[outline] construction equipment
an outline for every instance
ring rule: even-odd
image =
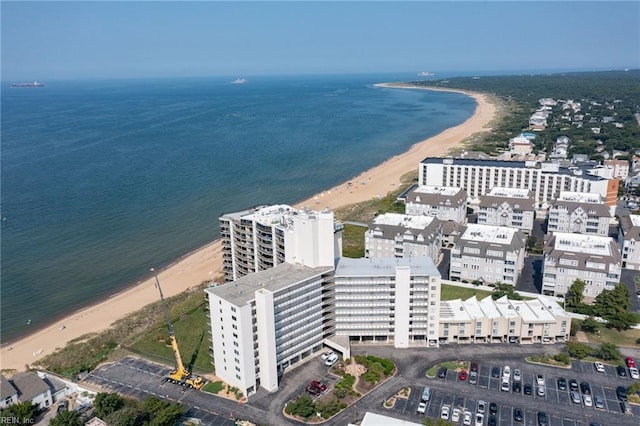
[[[174,354],[177,366],[176,370],[171,372],[165,379],[170,382],[181,385],[184,387],[199,389],[203,387],[206,381],[203,378],[193,374],[189,370],[185,368],[183,364],[174,330],[171,322],[166,304],[163,295],[159,280],[154,268],[150,268],[151,272],[153,272],[156,282],[156,286],[159,291],[163,310],[169,334],[170,344]]]

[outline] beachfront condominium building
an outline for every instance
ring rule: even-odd
[[[543,278],[542,289],[543,293],[554,295],[564,295],[576,279],[582,279],[586,284],[582,295],[593,299],[604,290],[611,290],[620,282],[622,265],[620,250],[615,241],[609,237],[559,232],[555,232],[547,236],[544,248]]]
[[[506,227],[476,224],[468,224],[451,250],[450,271],[450,277],[451,281],[475,282],[489,284],[500,282],[515,286],[524,264],[524,254],[525,250],[523,233],[518,229]]]
[[[435,217],[442,221],[453,221],[457,223],[466,223],[467,205],[467,198],[466,193],[461,187],[428,186],[424,185],[415,187],[399,197],[405,204],[405,213],[409,215],[425,215]]]
[[[629,160],[612,159],[612,160],[604,160],[604,166],[608,167],[613,169],[612,174],[614,178],[624,180],[629,176]]]
[[[220,227],[222,242],[223,270],[226,281],[232,281],[254,272],[266,270],[284,262],[297,263],[312,267],[321,266],[333,266],[335,255],[340,255],[341,227],[334,223],[333,211],[325,210],[319,212],[306,209],[296,209],[287,205],[272,205],[259,207],[241,212],[226,214],[220,217]]]
[[[565,232],[586,234],[608,236],[611,217],[610,208],[603,201],[599,194],[562,191],[556,200],[552,201],[548,214],[548,232]]]
[[[486,195],[479,196],[478,215],[477,222],[481,224],[512,227],[519,229],[528,234],[530,234],[533,228],[535,213],[535,201],[532,193],[529,189],[509,188],[501,188],[495,187]]]
[[[338,260],[332,283],[335,291],[334,314],[335,333],[336,337],[345,336],[352,342],[375,342],[392,344],[397,348],[405,348],[411,345],[422,345],[437,346],[441,277],[433,261],[429,257],[409,258],[388,258],[358,259],[342,258]]]
[[[640,215],[626,215],[620,217],[620,223],[618,241],[622,246],[622,267],[627,269],[640,270]]]
[[[240,389],[247,396],[254,394],[259,385],[269,391],[277,391],[279,378],[285,369],[300,362],[322,348],[323,339],[327,333],[327,327],[324,323],[323,289],[324,277],[333,271],[333,266],[312,267],[284,262],[266,270],[247,275],[232,282],[206,289],[209,305],[213,360],[216,367],[216,375],[225,382]]]
[[[617,198],[618,180],[593,175],[593,166],[589,165],[562,167],[557,163],[530,161],[508,161],[448,158],[426,158],[419,165],[419,185],[460,187],[465,189],[470,203],[477,204],[479,196],[488,194],[493,187],[530,189],[533,193],[537,209],[548,209],[549,202],[557,197],[561,191],[587,192],[600,194],[608,206],[615,206]]]
[[[532,300],[511,300],[504,296],[494,301],[490,295],[480,301],[474,296],[464,301],[459,299],[441,302],[440,309],[439,340],[440,344],[454,343],[549,343],[568,341],[570,330],[571,318],[555,299],[550,297],[540,296]]]
[[[365,257],[430,257],[434,262],[438,263],[442,241],[442,222],[432,216],[413,216],[394,213],[386,213],[376,217],[365,233]]]

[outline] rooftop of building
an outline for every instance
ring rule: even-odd
[[[440,306],[440,318],[446,322],[457,321],[468,321],[485,317],[488,318],[504,318],[521,317],[525,323],[538,322],[553,322],[557,316],[569,316],[554,298],[542,296],[531,300],[512,300],[504,296],[494,301],[490,295],[478,301],[475,295],[470,298],[465,300],[458,299],[447,301],[441,301]]]
[[[574,192],[570,191],[561,191],[556,201],[563,201],[585,203],[604,203],[604,201],[600,195],[595,193]]]
[[[607,256],[613,255],[613,250],[612,245],[613,239],[610,237],[572,233],[558,232],[554,232],[552,237],[555,241],[553,247],[555,250],[559,250],[567,252],[582,253],[594,255]]]
[[[11,380],[13,385],[18,391],[18,400],[21,402],[25,402],[30,400],[37,396],[50,390],[49,385],[34,372],[21,372],[13,376]]]
[[[435,277],[441,278],[441,275],[431,258],[427,257],[401,258],[360,258],[358,259],[342,257],[338,259],[335,272],[335,276],[390,276],[395,275],[397,267],[411,267],[411,275]]]
[[[320,211],[315,211],[307,208],[299,209],[283,204],[281,205],[273,205],[259,206],[255,208],[233,213],[224,214],[221,218],[226,218],[237,221],[242,219],[256,222],[265,225],[276,225],[280,224],[287,227],[287,219],[291,216],[298,216],[312,220],[324,217],[329,217],[333,218],[333,212],[327,209]]]
[[[633,226],[640,226],[640,215],[629,215],[629,218]]]
[[[242,277],[237,280],[214,287],[210,287],[205,290],[208,293],[219,297],[236,306],[242,306],[255,298],[255,291],[261,289],[265,289],[275,293],[288,287],[327,273],[333,270],[332,266],[317,267],[313,268],[298,264],[293,264],[284,262],[264,271],[259,271]]]
[[[366,412],[365,415],[360,424],[362,426],[382,426],[380,425],[389,426],[419,426],[423,423],[418,423],[412,422],[405,420],[387,416],[382,415],[370,412]]]
[[[407,203],[418,203],[434,205],[444,205],[456,207],[463,205],[467,198],[465,190],[459,187],[434,186],[428,185],[419,185],[406,192],[404,198]]]
[[[531,190],[527,189],[517,188],[511,188],[495,187],[491,189],[488,195],[491,196],[499,197],[518,198],[523,199],[532,198],[533,194]]]
[[[435,186],[429,185],[419,185],[413,190],[417,193],[426,194],[437,194],[441,195],[452,196],[464,191],[462,188],[458,187]]]
[[[436,219],[431,216],[415,216],[396,213],[386,213],[376,217],[373,222],[373,225],[383,225],[411,229],[416,229],[421,230],[426,228]]]
[[[0,375],[0,398],[3,400],[14,395],[17,395],[18,392],[6,377],[2,375]]]
[[[462,240],[484,242],[491,244],[510,244],[518,231],[518,229],[504,226],[500,226],[477,224],[468,224],[465,229],[460,238]]]

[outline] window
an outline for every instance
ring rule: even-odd
[[[235,307],[231,307],[231,311],[234,312],[236,312],[236,308]]]
[[[236,316],[231,315],[233,316],[231,317],[233,321],[237,321],[237,320]]]

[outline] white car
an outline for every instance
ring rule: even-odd
[[[503,371],[503,375],[502,373],[503,378],[510,379],[511,374],[511,370],[509,366],[504,366]]]
[[[597,372],[599,372],[604,373],[605,371],[604,365],[600,362],[594,362],[594,366]]]
[[[325,361],[332,355],[334,355],[334,352],[332,350],[328,350],[321,355],[321,359],[324,361]]]
[[[420,402],[419,407],[418,405],[417,412],[420,414],[424,414],[426,413],[427,405],[425,402]]]
[[[520,381],[521,379],[521,370],[517,369],[515,369],[513,373],[513,379],[516,381]]]
[[[468,426],[470,426],[472,421],[472,416],[471,412],[467,411],[465,411],[463,415],[463,425]]]
[[[543,386],[538,386],[537,389],[537,395],[541,397],[545,396],[545,387]]]
[[[541,374],[537,374],[536,377],[536,382],[538,386],[544,386],[545,384],[544,376]]]
[[[325,365],[327,366],[331,366],[337,362],[339,358],[338,355],[336,355],[335,353],[331,355],[325,360]]]
[[[451,419],[452,422],[456,423],[459,421],[461,413],[461,411],[459,408],[455,408],[452,412]]]
[[[475,417],[475,426],[483,426],[484,420],[484,415],[479,413],[477,413]]]
[[[639,370],[635,367],[629,367],[629,369],[630,377],[633,379],[640,379],[640,375]]]
[[[584,404],[586,407],[590,407],[594,404],[593,403],[592,399],[590,395],[584,395],[583,394]]]
[[[442,406],[441,411],[440,417],[445,420],[448,420],[449,418],[450,411],[450,407],[445,405],[446,406]]]
[[[510,388],[510,383],[508,379],[505,379],[503,378],[501,386],[501,391],[509,392]]]

